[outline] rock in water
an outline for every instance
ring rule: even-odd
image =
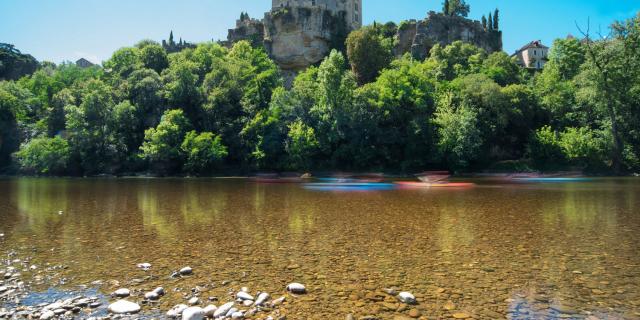
[[[215,319],[221,316],[224,316],[233,308],[234,304],[232,301],[221,306],[216,310],[215,310],[213,315]]]
[[[160,296],[164,296],[165,295],[165,291],[163,287],[159,287],[155,289],[151,292],[153,292]]]
[[[408,292],[400,292],[397,297],[400,301],[406,304],[416,304],[417,302],[416,298],[410,293]]]
[[[205,315],[205,310],[199,307],[189,307],[182,312],[182,320],[203,320]]]
[[[42,313],[39,319],[42,320],[49,320],[54,318],[55,317],[55,313],[53,311],[49,310]]]
[[[119,314],[138,313],[141,309],[141,308],[138,304],[125,300],[118,300],[108,306],[108,311],[112,313]]]
[[[231,315],[231,319],[242,319],[244,318],[244,314],[241,312],[235,312]]]
[[[148,292],[144,294],[145,299],[153,301],[157,300],[161,297],[154,291],[152,292]]]
[[[194,272],[193,271],[191,267],[185,267],[181,269],[180,269],[179,273],[184,276],[185,275],[190,275]]]
[[[214,305],[208,305],[203,309],[206,317],[213,318],[214,313],[217,309],[218,308]]]
[[[188,308],[188,306],[184,304],[180,304],[175,306],[170,310],[168,311],[166,315],[171,318],[175,318],[179,317],[182,313],[182,312]]]
[[[190,299],[189,298],[188,304],[191,305],[196,305],[200,303],[200,301],[198,297],[194,297]]]
[[[236,297],[242,300],[254,300],[254,297],[246,292],[245,291],[241,291],[236,294]]]
[[[137,267],[144,270],[145,271],[149,270],[151,268],[151,264],[149,263],[141,263],[136,265],[138,266]]]
[[[116,290],[113,294],[114,296],[122,298],[127,297],[130,295],[130,290],[128,289],[127,289],[124,288]]]
[[[259,294],[254,304],[256,306],[262,306],[269,298],[270,297],[268,293],[267,293],[264,292]]]
[[[290,283],[286,288],[286,290],[292,293],[297,294],[302,294],[306,293],[306,289],[305,286],[299,283]]]

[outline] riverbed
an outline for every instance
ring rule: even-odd
[[[279,184],[258,184],[245,179],[120,179],[13,178],[0,180],[0,251],[3,270],[13,265],[27,288],[20,297],[0,301],[0,308],[55,302],[59,294],[85,292],[104,302],[94,312],[104,315],[108,304],[116,300],[108,295],[121,287],[132,290],[128,300],[141,304],[143,314],[164,314],[175,305],[197,297],[201,306],[231,302],[243,286],[252,294],[268,292],[272,298],[286,297],[285,302],[254,317],[262,319],[274,313],[287,319],[364,319],[450,319],[544,319],[640,319],[640,179],[629,178],[571,182],[506,183],[499,181],[477,181],[474,188],[399,188],[360,190],[312,190],[295,183]],[[161,285],[167,293],[156,302],[143,302],[145,293]],[[293,282],[304,284],[307,294],[291,295],[284,287]],[[393,292],[413,293],[418,304],[401,303]],[[189,265],[194,274],[176,277],[174,273]],[[148,271],[136,266],[141,263],[150,263]],[[75,317],[91,314],[83,311]]]

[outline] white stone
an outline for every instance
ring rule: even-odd
[[[255,300],[253,296],[244,291],[241,291],[236,294],[236,297],[242,300]]]
[[[198,299],[200,298],[194,297],[190,299],[189,298],[188,304],[191,305],[195,305],[199,304],[200,300]]]
[[[55,317],[55,313],[53,311],[49,310],[43,312],[40,317],[39,319],[44,320],[49,320]]]
[[[2,293],[8,290],[9,289],[5,286],[0,286],[0,293]]]
[[[240,311],[236,308],[232,308],[226,313],[226,317],[231,317],[231,315],[237,312],[238,311]]]
[[[108,311],[112,313],[118,314],[137,313],[141,310],[141,308],[138,304],[125,300],[118,300],[108,306]]]
[[[286,290],[292,293],[297,294],[302,294],[306,293],[306,289],[305,286],[299,283],[290,283],[286,288]]]
[[[408,292],[400,292],[398,295],[398,299],[402,302],[408,304],[414,304],[417,302],[415,296]]]
[[[185,267],[181,269],[180,269],[179,273],[182,275],[190,275],[194,272],[193,271],[191,267]]]
[[[205,313],[204,309],[203,309],[199,307],[189,307],[182,312],[182,320],[200,320],[204,319]]]
[[[151,268],[151,264],[149,263],[139,263],[141,264],[137,264],[137,267],[146,271],[150,269]]]
[[[242,287],[240,291],[248,293],[249,291],[248,287]]]
[[[161,297],[155,292],[148,292],[144,294],[145,299],[154,301],[159,299]]]
[[[243,300],[242,303],[243,306],[248,307],[252,306],[254,303],[254,301],[252,300]]]
[[[286,297],[284,296],[281,297],[272,301],[271,304],[273,306],[277,306],[283,303],[286,299]]]
[[[113,294],[114,296],[119,297],[121,298],[130,296],[130,290],[125,288],[123,288],[116,290]]]
[[[261,306],[265,304],[264,303],[268,300],[270,296],[268,293],[264,292],[259,294],[255,302],[256,307],[257,306]]]
[[[205,313],[205,316],[208,317],[213,318],[213,315],[217,308],[215,305],[208,305],[203,309]]]
[[[181,315],[184,310],[188,308],[188,306],[184,304],[179,304],[175,306],[165,314],[169,317],[174,318],[175,318]]]
[[[224,316],[233,308],[234,304],[232,301],[221,306],[216,310],[215,311],[213,315],[215,319],[221,316]]]
[[[165,295],[165,291],[163,287],[159,287],[155,289],[152,292],[156,293],[157,295],[161,296]]]
[[[231,316],[232,319],[243,319],[244,317],[244,316],[243,312],[237,311],[239,312],[234,312]]]

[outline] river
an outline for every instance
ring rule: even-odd
[[[253,295],[258,291],[269,292],[273,298],[287,296],[286,302],[277,311],[291,319],[344,319],[350,313],[357,319],[369,315],[381,319],[503,318],[522,319],[556,318],[595,319],[640,319],[640,179],[597,179],[593,181],[522,184],[479,181],[473,188],[340,190],[308,190],[297,184],[259,184],[243,179],[118,179],[10,178],[0,180],[0,253],[6,266],[21,258],[21,276],[28,285],[30,295],[38,294],[46,302],[48,292],[91,290],[105,295],[123,286],[133,290],[129,300],[141,302],[143,293],[161,285],[168,293],[157,303],[143,304],[142,313],[162,312],[194,296],[218,305],[231,300],[230,294],[246,286]],[[383,291],[389,288],[414,294],[419,304],[405,305]],[[289,296],[284,289],[291,281],[306,285],[307,295]],[[173,278],[168,276],[186,265],[193,269],[192,276]],[[147,272],[135,266],[144,261],[153,265]],[[28,295],[20,303],[29,303]]]

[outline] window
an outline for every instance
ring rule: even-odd
[[[315,6],[316,5],[316,1],[314,0],[312,0],[312,6]]]
[[[537,51],[535,49],[534,51],[534,56],[538,55],[537,54]]]

